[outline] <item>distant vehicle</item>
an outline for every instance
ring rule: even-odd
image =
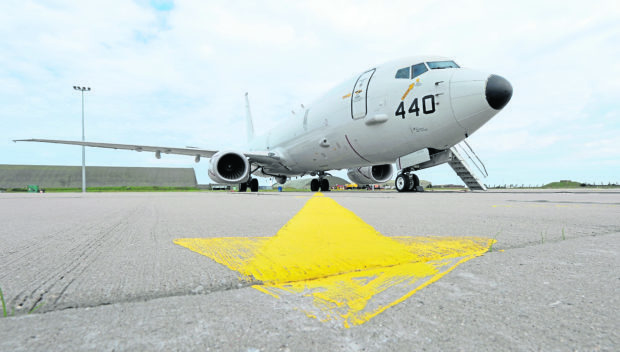
[[[157,159],[163,154],[193,155],[198,163],[202,157],[210,158],[209,176],[215,183],[238,184],[240,191],[258,191],[258,180],[252,176],[273,177],[282,185],[291,176],[315,175],[310,184],[311,191],[329,190],[329,182],[325,177],[330,170],[347,169],[350,180],[360,185],[384,183],[392,178],[395,163],[399,171],[395,182],[398,192],[420,190],[418,177],[412,171],[438,165],[452,160],[451,148],[471,135],[501,110],[511,99],[512,87],[508,81],[500,76],[460,67],[454,60],[442,57],[425,56],[402,59],[371,68],[354,76],[331,90],[308,107],[303,107],[303,113],[291,117],[281,125],[261,136],[255,136],[247,95],[246,104],[248,150],[205,150],[201,149],[42,139],[22,140],[28,141],[80,145],[84,146],[154,152]]]

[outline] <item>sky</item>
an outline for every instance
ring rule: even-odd
[[[505,76],[515,89],[509,105],[467,140],[485,164],[490,175],[482,181],[488,185],[513,184],[538,185],[565,179],[594,183],[620,182],[620,5],[615,1],[420,1],[129,1],[48,1],[8,0],[0,2],[0,164],[81,165],[81,147],[32,143],[12,143],[13,139],[38,138],[81,140],[81,95],[71,87],[78,85],[93,88],[84,95],[86,141],[241,150],[245,147],[244,92],[249,92],[256,133],[264,132],[291,116],[291,111],[309,103],[337,84],[372,67],[397,58],[429,54],[452,57],[462,66]],[[158,161],[152,153],[86,148],[87,166],[194,167],[199,183],[209,183],[206,159],[196,165],[192,157],[165,155]],[[443,165],[418,172],[419,177],[437,184],[462,183],[449,166]]]

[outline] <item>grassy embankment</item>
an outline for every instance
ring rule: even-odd
[[[603,185],[589,184],[573,181],[567,180],[563,180],[558,182],[552,182],[542,186],[541,188],[546,189],[564,189],[585,188],[620,188],[620,185],[614,184]]]
[[[591,184],[583,183],[575,181],[567,180],[561,180],[563,181],[552,182],[541,186],[523,185],[513,184],[515,185],[498,185],[488,186],[489,189],[616,189],[620,188],[620,184],[612,184],[610,183],[606,185],[600,184]]]

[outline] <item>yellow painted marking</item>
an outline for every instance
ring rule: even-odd
[[[269,295],[277,299],[280,299],[280,296],[279,296],[264,286],[260,285],[253,285],[252,288],[253,288],[264,293]]]
[[[362,324],[387,309],[405,300],[419,290],[437,280],[460,264],[484,253],[495,240],[476,237],[388,237],[381,234],[353,213],[322,193],[316,193],[297,214],[272,237],[240,237],[179,239],[174,242],[204,255],[242,274],[242,279],[261,281],[252,287],[271,296],[296,302],[307,316],[323,321],[336,321],[346,327]]]
[[[351,93],[349,93],[343,96],[342,95],[342,99],[345,99],[351,97]]]
[[[409,93],[413,88],[415,85],[415,83],[411,83],[413,84],[410,84],[408,88],[402,97],[401,100],[404,100]]]

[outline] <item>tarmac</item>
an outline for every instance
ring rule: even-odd
[[[483,254],[470,257],[363,322],[349,326],[337,319],[322,319],[308,310],[314,307],[320,313],[331,307],[316,307],[308,290],[288,297],[256,288],[265,282],[243,276],[232,267],[173,242],[181,238],[242,240],[273,236],[316,196],[311,193],[236,193],[232,192],[39,194],[0,193],[0,281],[8,316],[0,319],[0,351],[149,350],[266,351],[382,351],[394,350],[615,351],[620,351],[620,190],[535,191],[446,192],[398,193],[394,191],[356,191],[328,192],[323,195],[350,211],[381,234],[394,239],[400,236],[447,238],[475,236],[497,241]],[[350,239],[353,248],[361,244]]]

